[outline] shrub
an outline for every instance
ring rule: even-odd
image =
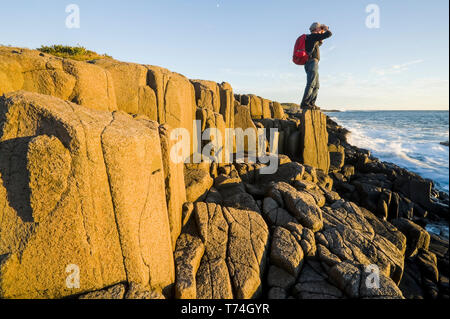
[[[80,61],[94,60],[96,59],[113,58],[105,53],[101,55],[93,51],[88,50],[81,46],[72,47],[74,46],[56,45],[50,46],[42,46],[36,50],[42,51],[41,52],[64,58],[68,58]]]

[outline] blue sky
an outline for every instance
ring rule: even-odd
[[[291,63],[293,46],[297,37],[306,32],[312,22],[317,21],[329,25],[334,34],[322,47],[322,60],[320,64],[321,87],[317,104],[324,108],[359,109],[448,109],[449,104],[449,0],[341,0],[300,1],[296,0],[136,0],[125,1],[81,0],[58,1],[18,0],[12,1],[0,0],[0,44],[31,48],[52,44],[82,45],[100,53],[107,53],[119,60],[163,66],[189,77],[231,83],[236,93],[251,93],[282,102],[299,102],[305,83],[304,69]],[[65,25],[67,4],[76,3],[80,9],[80,29],[68,29]],[[366,7],[371,3],[380,7],[380,29],[366,28]]]

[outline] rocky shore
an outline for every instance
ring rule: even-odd
[[[81,62],[20,48],[0,47],[0,148],[0,298],[155,299],[159,298],[204,299],[260,298],[283,299],[380,299],[449,298],[448,238],[428,233],[424,228],[429,224],[448,224],[449,195],[435,190],[432,182],[392,164],[381,162],[366,151],[350,145],[345,138],[349,132],[319,111],[285,111],[280,103],[252,95],[235,95],[230,84],[190,79],[160,67],[122,62],[110,59]],[[183,128],[194,134],[193,120],[199,121],[201,133],[210,128],[278,129],[278,171],[274,174],[262,174],[265,163],[246,160],[229,163],[176,163],[169,158],[174,141],[169,138],[172,128]],[[189,157],[195,154],[196,139],[192,137]]]

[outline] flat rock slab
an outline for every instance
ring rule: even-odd
[[[405,238],[400,232],[386,222],[378,221],[374,215],[367,211],[363,211],[353,203],[345,202],[341,200],[333,204],[332,208],[327,208],[323,210],[324,222],[324,227],[316,236],[320,244],[324,247],[319,254],[319,258],[331,265],[340,263],[340,261],[350,261],[364,265],[376,265],[384,276],[391,278],[398,285],[403,273],[405,253]],[[330,263],[330,258],[336,261]]]
[[[262,276],[264,269],[269,234],[267,226],[260,214],[254,211],[237,209],[230,207],[223,207],[214,203],[197,202],[192,217],[196,224],[196,236],[204,245],[204,252],[195,275],[196,289],[196,298],[203,299],[221,299],[236,298],[243,299],[254,298],[260,295],[261,289]],[[188,260],[192,260],[191,256],[185,254],[184,258],[176,259],[177,268]],[[176,285],[187,279],[182,273],[177,279]],[[183,247],[181,236],[177,244],[176,256],[179,248]]]
[[[195,201],[204,199],[206,197],[209,190],[213,185],[214,182],[208,171],[200,169],[185,169],[184,176],[185,180],[186,190],[186,195],[187,201],[191,202],[195,202]]]
[[[297,190],[293,187],[286,183],[281,182],[274,185],[270,192],[270,196],[280,204],[285,206],[290,213],[305,227],[309,228],[315,232],[320,230],[322,228],[323,224],[322,212],[313,196],[306,192]]]

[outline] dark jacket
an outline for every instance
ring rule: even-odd
[[[329,30],[322,34],[314,33],[313,33],[306,36],[305,48],[307,53],[310,54],[310,58],[314,58],[320,61],[320,51],[319,47],[322,43],[323,40],[328,38],[332,36],[331,30],[330,32]]]

